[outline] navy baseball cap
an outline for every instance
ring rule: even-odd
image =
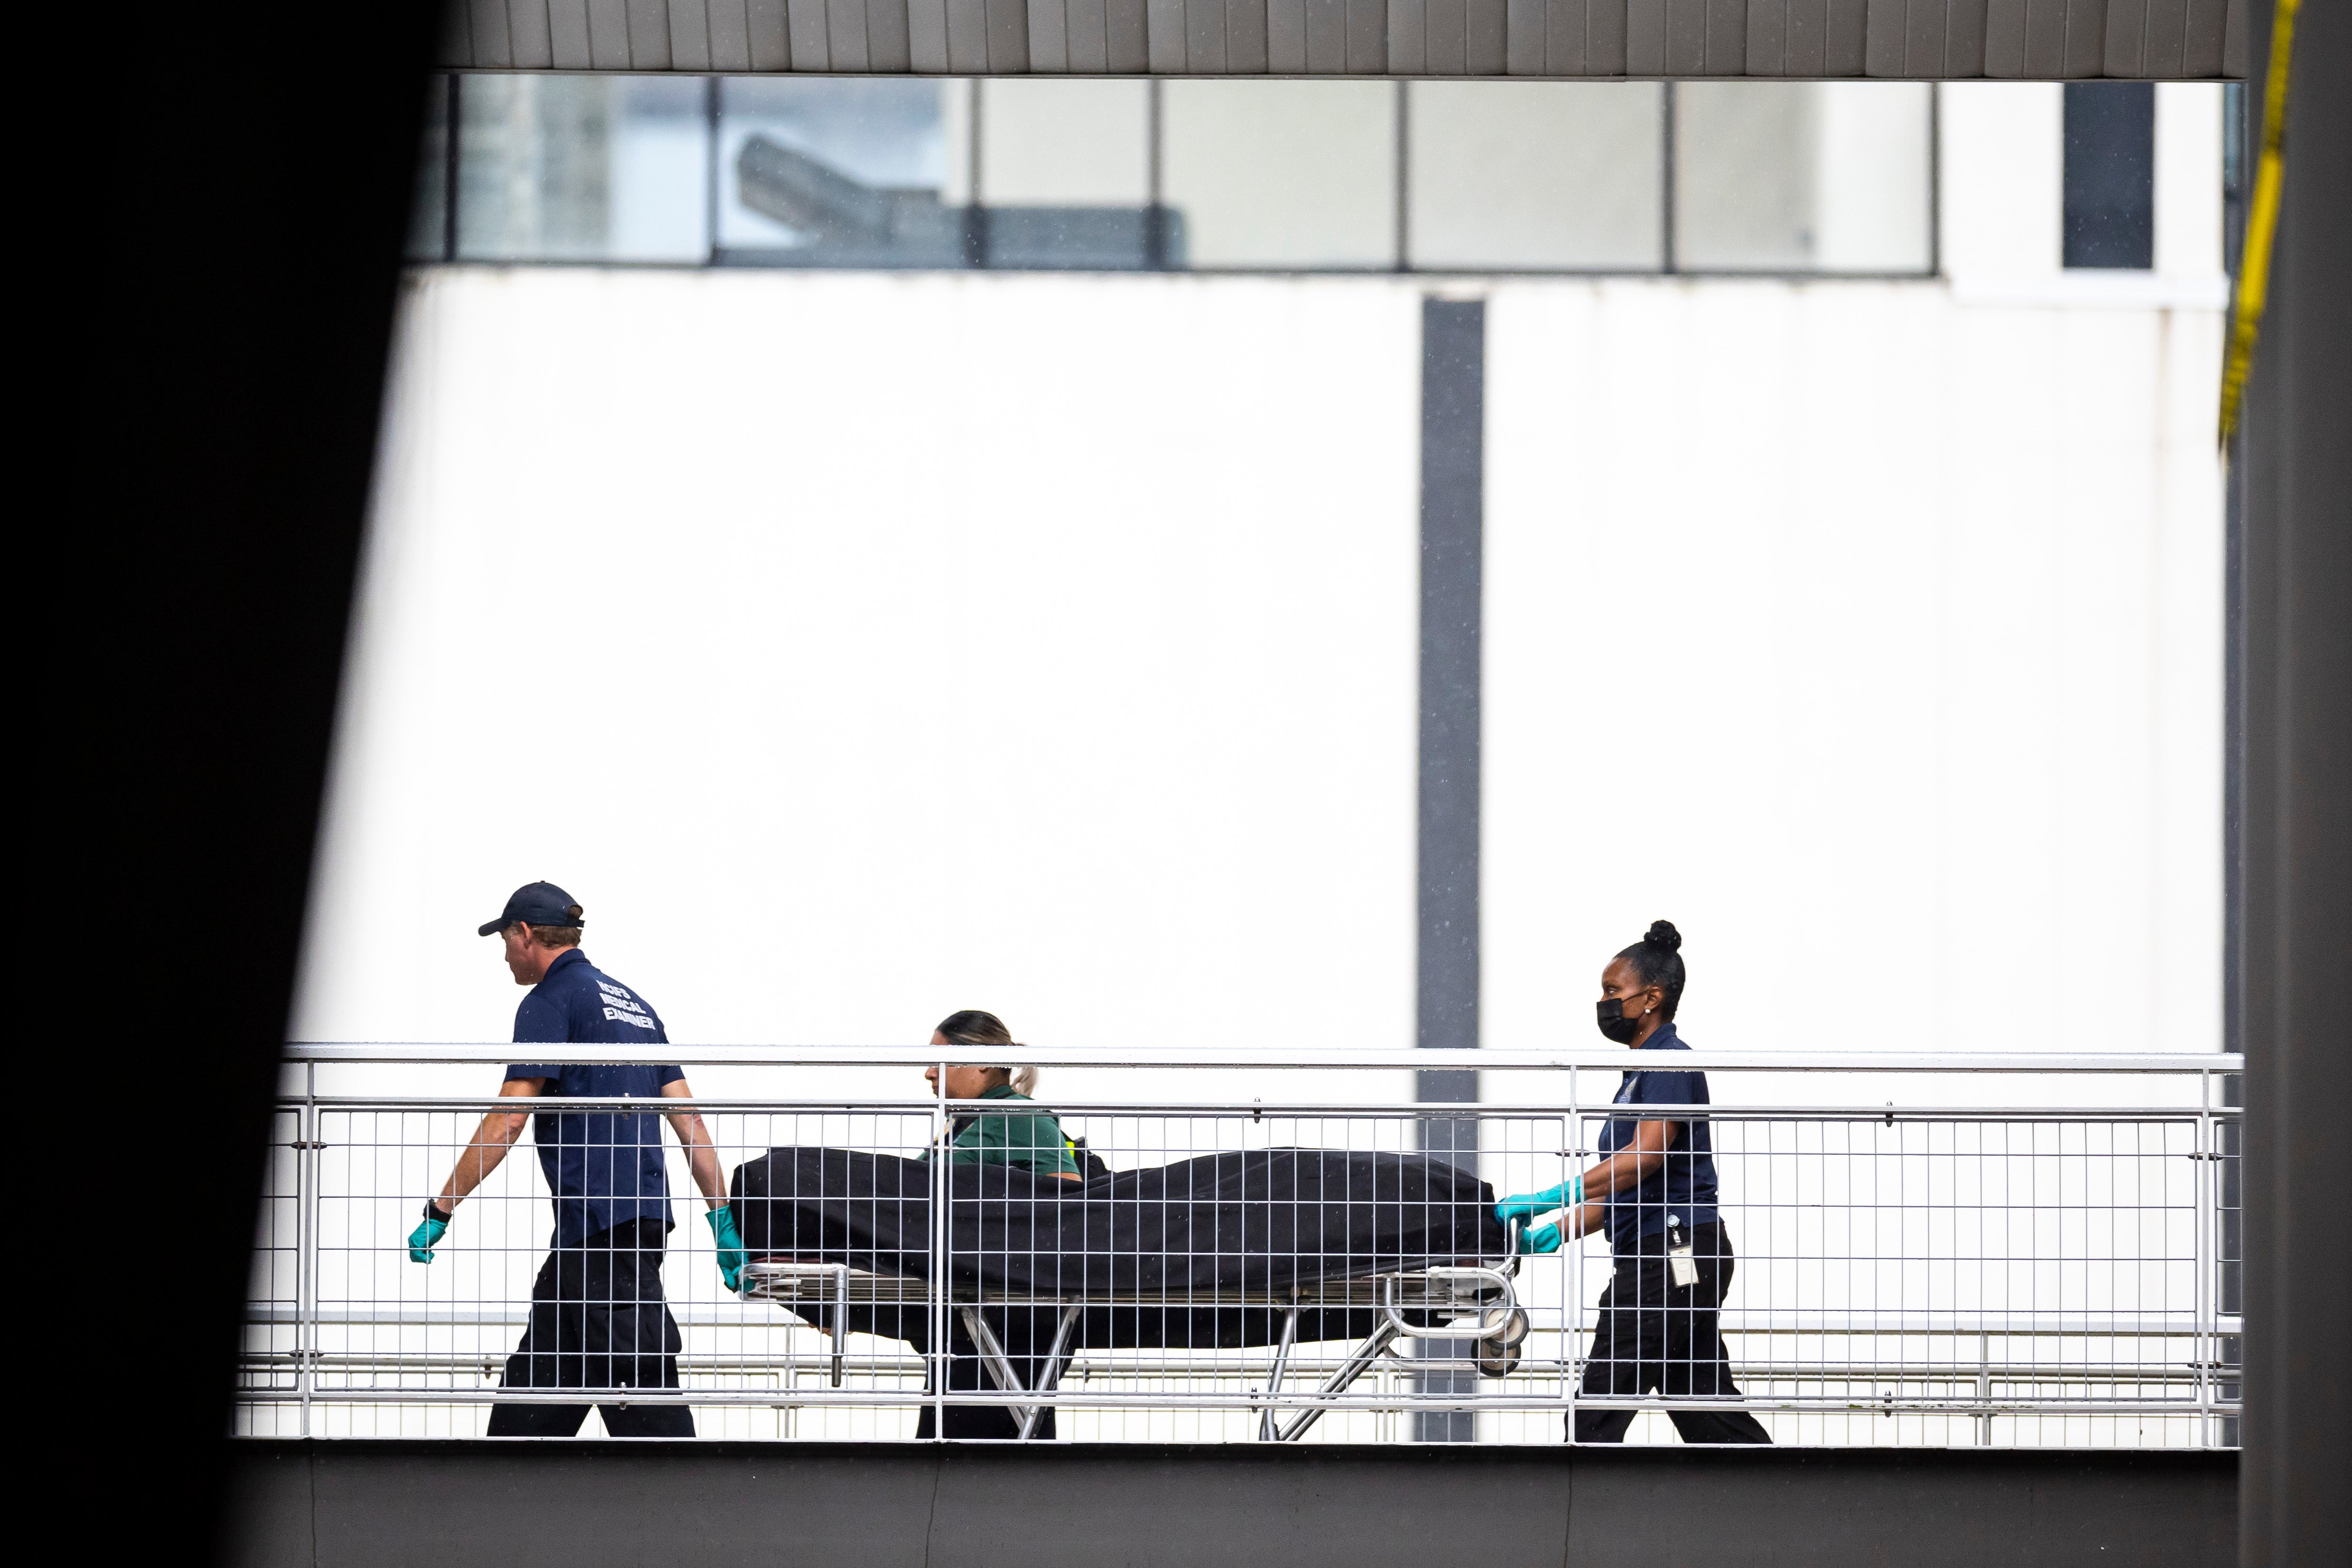
[[[478,936],[493,935],[520,921],[534,926],[576,927],[583,925],[582,907],[568,893],[550,882],[530,883],[516,890],[509,897],[499,918],[478,927]]]

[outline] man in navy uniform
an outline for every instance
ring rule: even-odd
[[[409,1242],[411,1259],[428,1265],[460,1202],[493,1172],[530,1120],[555,1211],[555,1236],[534,1285],[528,1328],[505,1369],[506,1388],[677,1388],[680,1333],[667,1306],[659,1275],[671,1219],[659,1124],[656,1113],[607,1111],[488,1113]],[[667,1034],[651,1004],[592,965],[579,947],[584,910],[567,892],[541,881],[516,890],[498,919],[479,926],[479,936],[499,935],[515,983],[532,988],[518,1008],[512,1039],[521,1043],[666,1046]],[[575,1065],[520,1063],[508,1067],[500,1097],[691,1098],[691,1091],[677,1065]],[[746,1258],[726,1196],[725,1177],[699,1114],[690,1110],[668,1114],[708,1207],[724,1281],[733,1290]],[[681,1402],[599,1403],[607,1432],[615,1437],[693,1437],[692,1412]],[[493,1408],[488,1430],[491,1436],[572,1436],[585,1418],[586,1404],[500,1403]]]

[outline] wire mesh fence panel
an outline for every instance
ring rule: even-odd
[[[278,1109],[254,1252],[236,1429],[250,1436],[552,1436],[575,1432],[793,1440],[1457,1442],[1661,1441],[2158,1448],[2234,1443],[2236,1117],[2200,1069],[2181,1069],[2168,1095],[1990,1106],[1871,1101],[1885,1082],[1851,1068],[1802,1080],[1808,1103],[1581,1104],[1572,1082],[1559,1103],[1423,1104],[1369,1096],[1175,1102],[871,1092],[669,1099],[330,1093],[312,1077]]]

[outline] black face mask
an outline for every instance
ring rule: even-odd
[[[1604,998],[1596,1003],[1598,1028],[1605,1038],[1617,1044],[1632,1045],[1642,1029],[1642,1015],[1628,1015],[1624,1013],[1622,1000],[1619,998]]]

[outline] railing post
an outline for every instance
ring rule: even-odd
[[[1586,1238],[1580,1234],[1562,1244],[1570,1252],[1566,1299],[1563,1304],[1563,1344],[1561,1364],[1566,1391],[1563,1440],[1572,1440],[1575,1428],[1576,1403],[1581,1382],[1577,1356],[1581,1339],[1582,1287],[1581,1277]],[[1563,1147],[1572,1174],[1576,1174],[1582,1159],[1577,1151],[1581,1133],[1581,1122],[1578,1069],[1569,1068],[1569,1114]]]
[[[305,1096],[298,1121],[294,1164],[297,1186],[297,1346],[298,1385],[300,1395],[300,1436],[311,1437],[311,1409],[318,1353],[316,1158],[318,1144],[318,1115],[315,1063],[306,1064]]]
[[[944,1441],[950,1368],[949,1346],[950,1229],[948,1221],[950,1124],[947,1109],[949,1064],[942,1059],[937,1065],[931,1141],[931,1288],[929,1293],[930,1343],[929,1355],[935,1441]]]
[[[1980,1326],[1979,1335],[1979,1362],[1977,1390],[1980,1409],[1976,1420],[1976,1439],[1978,1447],[1990,1447],[1992,1438],[1990,1411],[1990,1339],[1989,1331]]]
[[[2209,1168],[2218,1166],[2211,1113],[2211,1073],[2201,1070],[2198,1076],[2199,1102],[2192,1161],[2192,1202],[2194,1206],[2195,1297],[2194,1363],[2192,1386],[2197,1408],[2198,1448],[2212,1445],[2213,1365],[2219,1361],[2219,1347],[2213,1318],[2212,1259],[2214,1250],[2209,1234],[2221,1184],[2209,1176]]]

